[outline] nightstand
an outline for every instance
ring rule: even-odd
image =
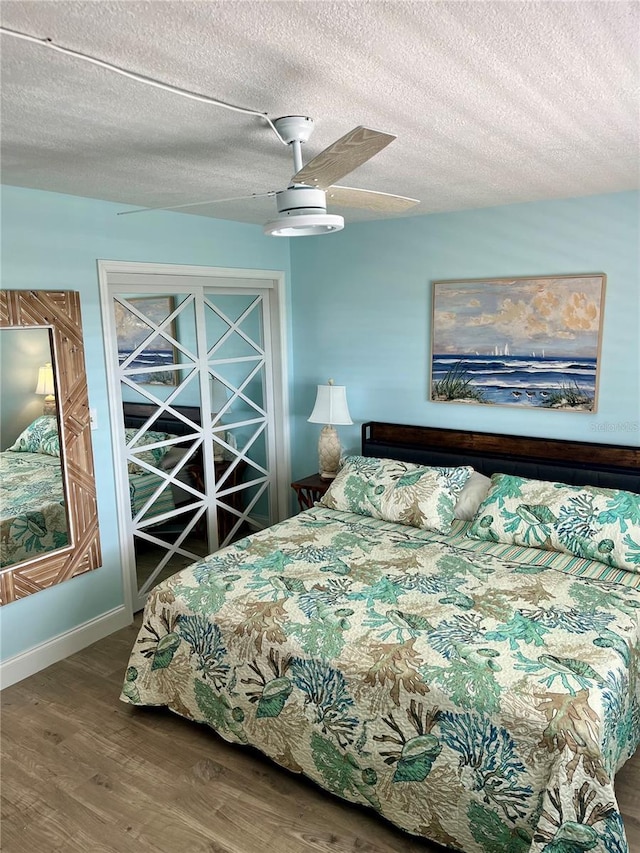
[[[224,541],[239,518],[220,506],[217,513],[218,527],[218,535],[220,542]],[[205,495],[206,492],[201,456],[188,469],[196,487]],[[230,475],[223,485],[223,490],[237,485],[242,482],[242,476],[247,465],[244,460],[240,460],[235,466]],[[242,490],[236,490],[223,498],[224,502],[240,512],[242,511]],[[231,465],[233,460],[214,460],[216,480],[220,480]],[[199,523],[204,529],[204,523],[207,515],[203,515]]]
[[[321,478],[319,473],[315,473],[305,478],[292,482],[291,487],[295,490],[297,497],[299,506],[301,511],[309,508],[326,493],[333,480]]]

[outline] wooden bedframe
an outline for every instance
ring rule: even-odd
[[[380,422],[368,422],[362,425],[362,455],[397,459],[429,465],[441,465],[445,466],[467,464],[487,476],[497,472],[520,475],[527,478],[556,481],[571,484],[623,489],[640,494],[640,447],[528,437],[420,426],[412,426]]]

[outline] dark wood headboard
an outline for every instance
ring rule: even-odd
[[[488,476],[498,472],[513,474],[534,479],[550,480],[572,484],[625,489],[640,494],[640,448],[636,447],[499,434],[377,422],[369,422],[362,425],[362,455],[412,461],[427,465],[472,465],[474,469]]]
[[[125,427],[139,427],[146,423],[151,416],[157,411],[157,406],[151,403],[141,403],[123,402],[123,414]],[[192,435],[196,430],[180,419],[168,412],[163,412],[153,423],[152,429],[156,431],[165,432],[175,435]],[[201,426],[201,415],[199,407],[193,406],[173,406],[172,409],[179,412],[198,426]]]

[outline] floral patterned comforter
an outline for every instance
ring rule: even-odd
[[[68,544],[67,520],[62,481],[60,458],[41,453],[3,451],[0,455],[0,488],[2,492],[2,517],[0,521],[0,567],[8,566],[37,556],[41,553],[64,547]]]
[[[539,552],[519,547],[506,560],[493,544],[472,542],[461,533],[449,537],[318,507],[235,544],[178,573],[151,592],[126,674],[121,699],[136,705],[165,705],[179,714],[210,725],[227,741],[253,745],[290,770],[302,772],[342,798],[370,806],[404,829],[465,853],[627,853],[628,849],[613,787],[613,776],[640,741],[640,593],[632,576],[628,587],[535,564]]]

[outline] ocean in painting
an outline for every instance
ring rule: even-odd
[[[556,357],[540,355],[521,355],[439,354],[432,357],[432,383],[441,381],[456,367],[484,396],[484,402],[505,405],[545,406],[553,393],[569,386],[594,400],[596,383],[596,359],[584,357]]]
[[[140,352],[133,361],[127,365],[127,371],[135,368],[136,374],[128,374],[134,381],[140,384],[160,384],[167,385],[175,384],[176,371],[160,371],[146,372],[149,367],[168,366],[174,364],[174,350],[153,350],[147,349]],[[119,362],[122,366],[134,350],[121,350],[119,352]]]

